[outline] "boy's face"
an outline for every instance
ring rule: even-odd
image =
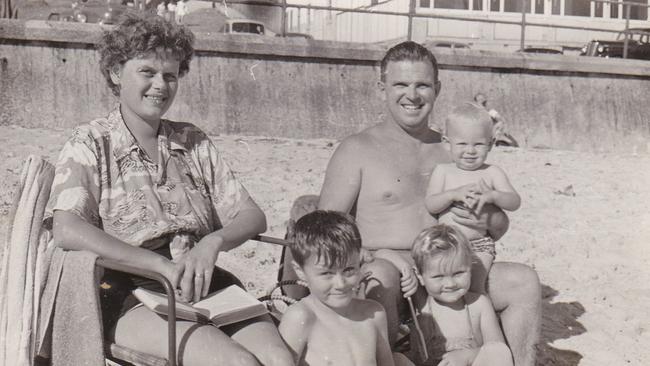
[[[312,255],[306,259],[304,265],[301,267],[294,263],[294,266],[299,277],[307,282],[311,293],[313,295],[324,304],[333,309],[346,307],[356,295],[356,289],[360,279],[360,253],[354,253],[348,260],[345,266],[341,267],[329,267],[322,263],[316,255]]]
[[[470,171],[478,169],[484,164],[492,145],[492,136],[491,129],[480,124],[467,121],[457,121],[448,123],[447,130],[444,140],[449,151],[452,159],[460,169]]]
[[[432,110],[440,87],[440,83],[436,79],[433,67],[430,63],[423,61],[398,61],[387,63],[385,75],[385,81],[379,83],[379,87],[393,120],[404,130],[416,130],[428,125],[429,115]]]
[[[437,255],[427,260],[424,267],[424,272],[418,275],[418,279],[429,295],[439,302],[446,303],[454,303],[458,301],[468,292],[471,282],[471,263],[466,263],[469,261],[455,260],[450,264],[446,263],[441,263],[445,260],[443,256]]]

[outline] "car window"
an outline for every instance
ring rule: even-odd
[[[238,22],[232,24],[232,32],[239,33],[251,33],[264,35],[264,28],[261,24],[245,22]]]

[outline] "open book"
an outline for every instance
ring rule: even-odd
[[[230,285],[193,304],[176,301],[176,318],[206,323],[211,323],[218,327],[248,319],[267,313],[268,311],[265,305],[243,289],[235,285]],[[139,300],[148,308],[157,313],[167,315],[168,304],[166,295],[151,291],[142,288],[138,288],[133,291],[134,296]]]

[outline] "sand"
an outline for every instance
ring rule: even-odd
[[[650,365],[650,312],[646,312],[650,299],[650,213],[647,207],[650,195],[650,155],[595,154],[563,151],[505,148],[496,148],[490,155],[489,162],[502,166],[522,196],[522,207],[510,215],[511,229],[498,244],[498,260],[521,262],[536,268],[543,285],[543,326],[538,365],[577,365],[584,366],[607,365]],[[292,202],[298,195],[319,193],[327,162],[338,142],[333,140],[304,140],[235,136],[212,136],[228,161],[267,215],[269,227],[267,235],[282,237]],[[8,213],[22,164],[28,154],[36,154],[53,161],[70,131],[27,129],[15,126],[0,126],[0,235],[4,236]],[[274,283],[281,249],[274,245],[249,242],[219,257],[219,263],[239,276],[251,291],[260,296]]]

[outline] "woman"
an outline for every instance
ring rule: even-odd
[[[54,242],[63,249],[92,251],[102,257],[161,273],[179,289],[181,300],[197,300],[218,289],[239,281],[227,272],[215,266],[219,253],[233,248],[266,229],[265,216],[234,176],[208,137],[194,125],[160,119],[172,103],[177,92],[179,79],[187,73],[193,52],[193,36],[191,32],[153,15],[128,14],[115,29],[105,34],[99,50],[101,70],[120,104],[107,116],[77,127],[60,154],[47,213],[53,219]],[[292,365],[291,357],[269,317],[260,318],[221,328],[178,320],[179,361],[185,365]],[[138,306],[130,290],[137,286],[160,290],[153,281],[106,271],[101,288],[103,315],[108,338],[114,337],[115,342],[140,351],[164,357],[166,353],[166,320],[142,306]]]

